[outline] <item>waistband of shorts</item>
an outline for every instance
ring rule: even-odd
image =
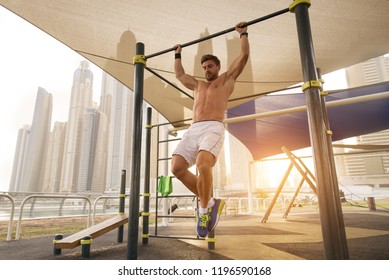
[[[223,121],[217,120],[200,120],[202,121],[197,121],[192,123],[192,126],[194,124],[201,123],[210,122],[214,122],[224,124]]]

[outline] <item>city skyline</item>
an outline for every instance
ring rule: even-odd
[[[0,6],[0,34],[2,41],[0,48],[0,59],[1,63],[0,72],[2,78],[1,88],[4,99],[0,106],[0,126],[3,132],[0,142],[0,151],[1,155],[0,166],[0,191],[8,191],[12,169],[13,160],[19,129],[32,123],[36,94],[40,86],[53,95],[52,129],[56,121],[63,122],[67,121],[73,75],[80,63],[84,58],[63,44],[42,31],[4,8]],[[102,70],[90,62],[91,71],[94,73],[93,101],[98,103],[100,96]]]

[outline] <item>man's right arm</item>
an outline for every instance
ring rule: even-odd
[[[181,47],[178,45],[176,45],[175,56],[174,69],[176,77],[184,86],[191,90],[193,90],[198,87],[198,82],[194,77],[187,74],[186,74],[181,61]]]

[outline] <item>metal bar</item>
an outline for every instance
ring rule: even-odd
[[[280,89],[264,92],[259,93],[251,95],[235,98],[229,99],[228,102],[230,102],[242,100],[251,98],[258,97],[271,94],[272,93],[276,93],[282,91],[294,89],[301,88],[301,85],[296,85],[298,86],[287,87],[289,88]]]
[[[5,197],[10,200],[11,204],[11,211],[9,219],[7,235],[6,241],[10,241],[11,240],[12,230],[12,225],[14,213],[15,206],[15,202],[13,198],[9,195],[5,194],[0,194],[0,197]]]
[[[152,108],[148,106],[147,111],[146,136],[146,148],[145,159],[144,192],[144,198],[143,202],[144,206],[144,212],[149,214],[150,208],[150,171],[151,165],[150,161],[151,153],[151,131],[152,125],[151,127],[152,117]],[[147,246],[149,238],[148,239],[149,231],[149,215],[144,215],[143,218],[142,244]]]
[[[288,215],[292,207],[294,202],[298,195],[305,180],[304,177],[300,180],[300,182],[297,188],[296,189],[294,194],[285,212],[284,213],[283,218],[287,218]]]
[[[191,219],[195,218],[195,216],[191,216],[177,215],[158,215],[159,218],[191,218]]]
[[[332,143],[332,139],[330,131],[330,127],[325,101],[325,95],[320,95],[321,100],[321,104],[323,115],[324,123],[327,133],[326,132],[327,147],[329,158],[331,173],[332,184],[331,185],[333,189],[333,197],[335,209],[334,209],[337,216],[336,222],[338,222],[339,236],[340,244],[342,247],[340,250],[344,258],[349,259],[349,254],[345,229],[341,204],[339,188],[335,162]],[[321,74],[320,69],[317,69],[318,74],[318,78],[321,79]]]
[[[130,194],[129,213],[129,218],[128,225],[129,223],[127,250],[127,259],[132,260],[136,260],[138,256],[137,252],[138,246],[139,215],[140,179],[141,156],[142,136],[142,121],[143,99],[144,77],[144,71],[145,63],[141,59],[135,62],[134,83],[134,94],[133,117],[133,134],[132,151],[131,182]],[[136,45],[136,57],[143,57],[144,53],[144,44],[139,42]]]
[[[125,210],[125,198],[126,180],[126,170],[123,169],[121,175],[121,185],[119,197],[119,214],[124,214]],[[117,241],[118,243],[122,243],[123,241],[124,225],[122,225],[118,227]]]
[[[95,223],[96,210],[98,202],[103,199],[106,199],[104,200],[103,209],[102,208],[104,214],[105,212],[106,204],[108,199],[118,199],[118,197],[114,196],[103,195],[96,198],[93,203],[93,209],[92,214],[93,212],[92,219],[92,225],[91,223],[92,227]]]
[[[168,157],[166,158],[160,158],[156,161],[162,161],[171,160],[172,158],[173,157]]]
[[[168,198],[166,199],[171,198],[193,198],[193,199],[197,197],[194,195],[170,195],[167,197],[162,196],[158,195],[156,196],[159,198]],[[173,178],[176,178],[172,176],[170,176]]]
[[[313,151],[314,162],[316,173],[316,180],[318,192],[319,208],[325,255],[325,259],[347,259],[348,255],[342,250],[343,246],[342,241],[344,239],[339,236],[341,229],[339,228],[338,217],[335,210],[335,203],[333,195],[332,179],[328,147],[325,134],[325,129],[321,104],[319,87],[309,87],[305,88],[304,93],[306,97],[307,109],[311,142]],[[308,9],[309,7],[304,1],[295,6],[295,14],[299,43],[303,77],[305,83],[313,81],[318,81],[310,24]]]
[[[26,202],[30,199],[43,198],[54,198],[73,199],[81,199],[85,200],[88,204],[89,205],[89,209],[87,222],[87,226],[88,228],[90,223],[91,209],[91,203],[92,205],[90,198],[86,196],[72,195],[30,195],[25,198],[22,202],[20,206],[18,222],[16,231],[15,240],[19,240],[20,236],[21,228],[21,224],[23,213],[24,206]]]
[[[316,195],[318,194],[317,190],[314,184],[315,181],[316,183],[316,179],[314,176],[310,171],[306,165],[301,160],[297,161],[296,160],[297,157],[295,156],[288,150],[284,147],[282,147],[283,152],[287,155],[300,174],[310,186]],[[308,179],[310,178],[306,175],[310,175],[312,179]],[[312,182],[313,179],[314,182]]]
[[[181,140],[181,138],[177,138],[175,139],[171,139],[158,141],[158,143],[160,143],[173,142]]]
[[[308,106],[304,106],[300,106],[284,109],[278,110],[262,113],[248,115],[244,116],[225,119],[223,123],[233,123],[251,120],[260,118],[264,118],[269,117],[306,111]],[[370,101],[384,99],[389,97],[389,92],[385,92],[381,93],[373,94],[367,96],[363,96],[332,101],[326,103],[326,107],[329,108],[340,106],[348,105]]]
[[[155,188],[155,227],[154,232],[156,237],[158,234],[158,209],[159,205],[158,200],[159,198],[158,193],[158,189],[159,179],[158,181],[159,173],[159,165],[157,162],[156,167],[156,176],[157,178]],[[162,126],[157,126],[157,142],[159,142],[160,136],[160,127]],[[156,150],[157,158],[159,158],[160,150],[159,144],[157,144]]]
[[[235,30],[235,27],[232,27],[225,30],[206,36],[186,43],[182,44],[181,45],[182,48],[208,40],[225,34],[231,32]],[[262,17],[246,22],[245,26],[247,26],[266,20],[277,16],[285,13],[289,12],[289,8],[284,9]],[[146,58],[147,59],[167,53],[175,50],[177,48],[173,47],[150,55],[147,55]]]
[[[193,237],[177,236],[166,236],[162,235],[158,236],[150,235],[150,237],[157,238],[166,238],[177,239],[194,240],[205,240],[205,239],[197,237]]]
[[[270,215],[271,211],[274,206],[281,191],[287,179],[288,178],[293,167],[293,163],[291,162],[282,180],[281,181],[279,186],[266,212],[262,220],[261,219],[261,223],[266,223],[267,220]]]

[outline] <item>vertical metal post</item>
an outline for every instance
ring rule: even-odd
[[[318,80],[313,46],[310,25],[308,10],[310,1],[294,1],[291,6],[291,11],[295,13],[299,42],[304,84],[303,88],[306,99],[311,142],[315,167],[318,192],[318,196],[320,215],[325,255],[325,259],[348,259],[348,253],[343,250],[344,247],[342,243],[346,238],[341,236],[346,231],[340,228],[339,218],[335,210],[339,208],[334,205],[341,202],[336,200],[332,191],[336,188],[333,185],[330,154],[328,150],[326,135],[326,129],[324,123],[320,95],[321,84]]]
[[[144,201],[143,214],[143,221],[142,244],[147,246],[149,238],[149,226],[150,204],[150,163],[151,145],[152,113],[152,108],[148,106],[147,110],[147,114],[146,135],[146,145],[145,164],[145,168],[144,191],[144,198],[143,203]]]
[[[132,260],[136,260],[137,258],[139,222],[139,208],[140,186],[141,149],[142,135],[142,120],[143,98],[144,74],[145,61],[144,50],[144,44],[139,42],[136,45],[136,55],[134,58],[134,65],[135,69],[134,76],[134,95],[133,118],[133,136],[132,151],[131,182],[129,205],[128,237],[127,252],[127,259]]]
[[[326,94],[322,90],[321,95],[321,102],[324,122],[326,129],[326,137],[330,163],[332,184],[333,189],[333,193],[334,203],[337,219],[339,230],[339,235],[341,243],[341,250],[343,255],[345,259],[349,259],[349,255],[348,246],[346,235],[342,209],[341,204],[340,194],[338,181],[334,156],[332,142],[332,132],[330,129],[330,125],[327,112],[326,106],[326,102],[325,98]],[[319,67],[317,70],[318,76],[320,80],[322,79]]]
[[[121,179],[121,187],[119,197],[119,214],[124,214],[125,212],[125,198],[126,176],[126,170],[122,170]],[[122,244],[123,240],[124,225],[122,225],[118,227],[118,231],[117,242]]]

